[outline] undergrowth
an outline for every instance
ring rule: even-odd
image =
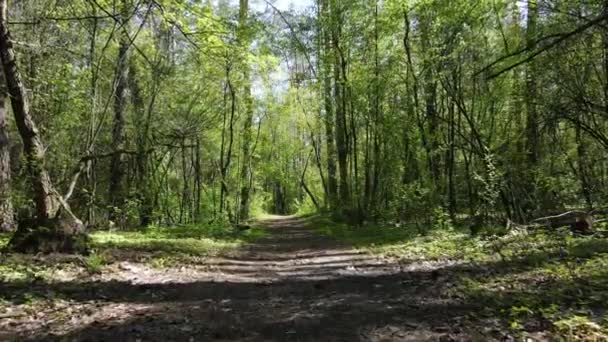
[[[466,230],[453,227],[430,229],[423,235],[416,226],[398,226],[367,225],[356,227],[334,222],[323,215],[309,220],[315,230],[329,237],[352,244],[358,248],[380,256],[399,259],[403,264],[428,260],[445,261],[445,266],[439,266],[437,272],[449,278],[442,280],[451,286],[442,292],[447,296],[474,303],[484,303],[486,309],[476,314],[491,319],[500,318],[512,333],[525,339],[527,331],[538,331],[545,327],[554,339],[568,341],[582,340],[595,341],[608,341],[608,314],[605,307],[608,302],[608,240],[601,236],[574,236],[566,229],[548,231],[542,230],[532,231],[516,230],[509,232],[499,229],[486,229],[493,234],[473,236]],[[458,267],[454,268],[448,261],[457,261]]]

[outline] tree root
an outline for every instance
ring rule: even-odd
[[[60,225],[56,222],[51,222],[41,226],[20,226],[9,242],[6,248],[9,252],[32,254],[40,253],[44,254],[57,253],[80,254],[89,254],[90,238],[82,232],[67,234],[60,228],[65,226]]]

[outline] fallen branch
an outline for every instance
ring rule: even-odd
[[[565,220],[568,222],[574,218],[575,219],[579,217],[590,215],[590,213],[580,210],[569,211],[564,213],[552,216],[543,217],[532,220],[531,222],[536,223],[540,223],[538,224],[545,225],[550,224],[552,228],[557,228],[553,225],[557,224],[561,224],[562,221]]]
[[[514,227],[526,229],[535,228],[547,228],[554,229],[562,227],[569,227],[573,232],[584,233],[588,233],[592,232],[594,223],[603,221],[606,219],[598,220],[594,219],[596,215],[605,213],[607,209],[596,209],[591,211],[579,210],[573,210],[555,215],[538,218],[533,220],[527,225],[517,224],[509,220],[507,223],[507,229],[510,230]]]

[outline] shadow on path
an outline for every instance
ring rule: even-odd
[[[103,341],[202,341],[210,340],[233,341],[425,341],[476,340],[476,332],[465,329],[468,317],[481,309],[481,304],[455,299],[445,294],[452,284],[445,279],[438,281],[435,268],[427,266],[411,267],[368,255],[331,239],[318,235],[308,228],[306,219],[282,218],[264,222],[271,234],[228,257],[209,259],[202,269],[182,269],[180,273],[163,273],[163,278],[155,278],[155,273],[141,265],[135,265],[124,273],[146,273],[146,276],[131,278],[126,277],[100,281],[29,284],[0,284],[0,291],[17,293],[26,285],[29,292],[50,293],[71,303],[62,318],[53,320],[42,318],[40,322],[17,322],[5,333],[0,332],[0,339],[30,340]],[[492,332],[484,331],[482,340],[490,340]],[[437,265],[438,268],[451,267],[458,269],[459,265]]]

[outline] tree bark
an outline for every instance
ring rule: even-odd
[[[441,173],[440,158],[438,153],[439,147],[439,138],[440,134],[439,119],[439,115],[437,109],[437,83],[435,79],[435,65],[433,60],[429,56],[425,57],[424,88],[425,114],[428,125],[428,140],[429,146],[427,151],[428,155],[428,165],[431,178],[435,187],[440,188],[441,180]],[[431,42],[432,36],[431,29],[434,23],[433,13],[426,13],[421,19],[421,23],[420,27],[421,33],[421,46],[423,53],[429,55],[433,54]]]
[[[0,55],[12,106],[15,122],[24,145],[24,152],[30,181],[32,185],[33,197],[36,208],[36,219],[28,224],[22,224],[9,243],[10,247],[16,251],[23,252],[47,252],[51,251],[72,252],[86,249],[86,240],[76,239],[83,231],[83,224],[71,211],[68,205],[54,188],[45,164],[45,150],[36,125],[31,116],[29,106],[21,76],[19,72],[7,23],[7,0],[0,0]]]
[[[240,178],[241,182],[239,220],[245,220],[249,218],[250,196],[250,188],[251,171],[251,148],[252,132],[253,110],[253,99],[251,93],[251,89],[250,70],[246,56],[248,55],[250,41],[248,37],[247,29],[248,13],[248,0],[240,0],[239,23],[239,42],[243,50],[244,58],[244,62],[242,67],[243,77],[243,104],[245,117],[244,118],[242,136],[242,165]]]
[[[156,84],[160,81],[157,72],[153,76],[155,85],[153,89],[149,106],[147,111],[144,101],[142,90],[138,80],[138,70],[133,61],[130,61],[129,80],[129,85],[131,93],[131,101],[134,108],[137,133],[136,143],[137,147],[137,152],[135,158],[137,197],[139,201],[139,212],[140,226],[145,227],[152,223],[154,209],[154,203],[152,191],[152,185],[150,181],[150,175],[148,155],[148,150],[149,132],[151,124],[152,114],[156,96],[158,92]]]
[[[227,108],[224,108],[223,123],[221,143],[220,169],[221,175],[220,202],[220,206],[219,211],[222,215],[224,211],[226,198],[229,192],[227,184],[227,179],[231,163],[234,140],[234,128],[236,105],[236,96],[230,77],[230,68],[227,66],[226,73],[226,82],[224,98],[225,106],[226,107],[227,98],[228,94],[230,98],[230,113],[229,124],[226,123],[227,119]],[[228,133],[227,152],[226,149],[226,127],[228,124]]]
[[[338,183],[336,171],[336,158],[335,133],[334,122],[335,122],[332,98],[332,89],[331,74],[332,70],[331,53],[331,34],[328,28],[329,24],[327,22],[323,24],[322,32],[323,40],[322,70],[323,80],[324,108],[325,113],[324,118],[327,155],[326,157],[328,174],[327,191],[329,208],[333,210],[337,208],[337,203]],[[329,21],[329,8],[327,0],[320,0],[320,16],[323,21]]]
[[[10,151],[8,131],[8,119],[6,103],[8,98],[4,78],[2,73],[0,73],[0,231],[12,231],[15,227],[14,214],[11,199],[11,180],[10,157]]]
[[[530,168],[536,167],[539,159],[539,142],[538,111],[535,101],[537,100],[537,90],[535,61],[530,61],[527,66],[526,75],[526,91],[525,102],[527,115],[526,120],[526,152]],[[537,32],[538,6],[536,0],[528,0],[527,7],[527,17],[526,40],[527,47],[529,51],[533,51],[536,47]]]
[[[109,220],[116,221],[119,217],[119,208],[123,207],[125,196],[124,182],[125,170],[125,155],[119,151],[125,150],[126,135],[125,137],[125,108],[127,104],[128,91],[129,65],[129,53],[130,43],[128,35],[128,0],[123,0],[123,7],[121,15],[121,19],[124,29],[121,34],[119,46],[116,75],[116,84],[114,104],[114,117],[113,121],[111,149],[114,153],[110,163],[110,175],[108,195],[109,197]]]
[[[345,110],[345,102],[344,100],[346,87],[343,74],[346,70],[340,49],[341,21],[341,12],[339,7],[339,3],[335,0],[331,0],[332,30],[332,40],[334,51],[334,89],[335,109],[336,131],[336,145],[338,164],[338,169],[340,177],[339,186],[340,207],[345,208],[349,206],[350,199],[348,169],[348,150],[346,132],[347,126]]]

